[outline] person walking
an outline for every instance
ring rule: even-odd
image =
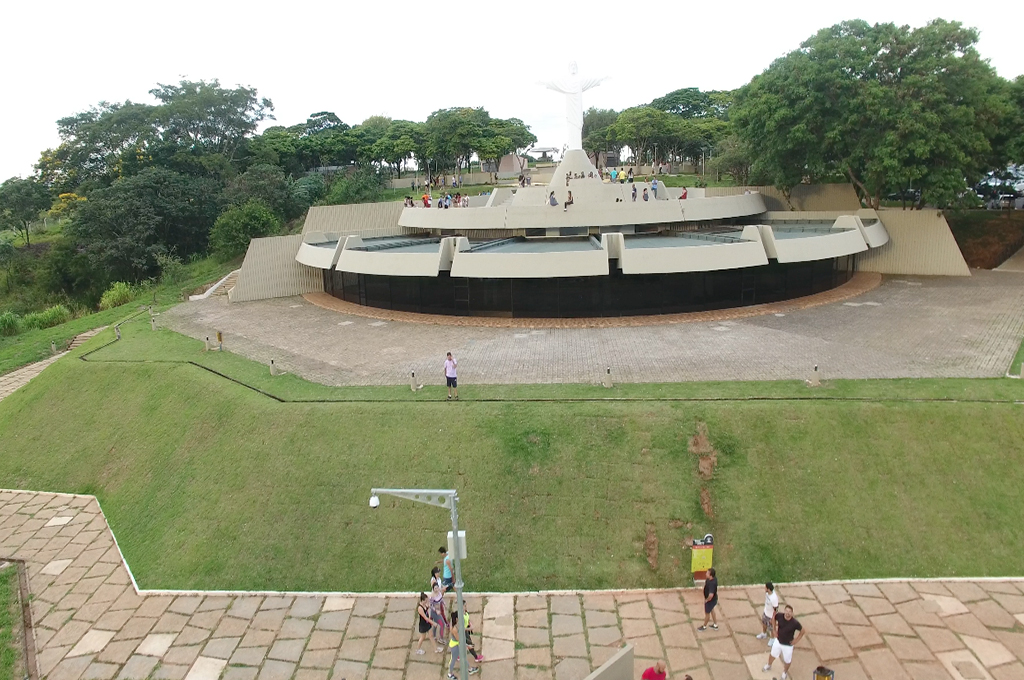
[[[769,581],[765,585],[765,603],[761,618],[762,632],[756,636],[759,640],[767,637],[769,632],[772,628],[774,618],[778,611],[779,599],[774,587],[773,583]]]
[[[421,592],[417,608],[417,612],[418,630],[420,634],[416,654],[421,655],[425,653],[422,647],[428,633],[431,633],[436,624],[431,620],[429,599],[426,593]]]
[[[447,618],[445,613],[444,598],[444,590],[439,580],[432,579],[432,589],[429,601],[430,618],[433,624],[434,640],[437,644],[436,653],[444,653],[444,644],[447,638]],[[434,572],[440,571],[435,567]]]
[[[449,665],[448,680],[458,680],[454,672],[456,663],[460,661],[460,654],[458,634],[457,617],[457,612],[453,612],[452,615],[450,630],[450,637],[448,645],[451,658]],[[469,667],[468,674],[474,674],[480,671],[479,667]]]
[[[787,605],[782,613],[776,613],[773,619],[773,635],[774,641],[770,651],[767,664],[763,668],[763,672],[769,672],[775,659],[781,656],[783,661],[784,667],[780,680],[788,680],[788,672],[792,662],[793,652],[796,643],[803,637],[804,633],[802,626],[794,616],[792,606]]]
[[[659,187],[658,181],[656,177],[653,177],[651,184],[651,188],[653,196],[655,200],[657,199],[658,189],[658,185]]]
[[[655,665],[646,669],[642,675],[642,680],[666,680],[667,673],[666,672],[666,666],[664,661],[658,660]]]
[[[707,577],[705,581],[703,589],[705,618],[703,624],[696,630],[701,631],[705,631],[708,627],[709,619],[711,622],[711,628],[717,630],[718,628],[716,615],[714,610],[718,603],[718,595],[717,597],[718,584],[715,568],[710,568],[707,572]]]
[[[454,389],[454,398],[458,401],[457,378],[457,362],[453,357],[451,352],[448,352],[444,364],[444,373],[448,390],[447,400],[452,400]]]
[[[441,546],[438,551],[442,559],[437,563],[442,564],[442,576],[441,583],[445,592],[451,592],[454,588],[453,558],[447,554],[447,547]]]

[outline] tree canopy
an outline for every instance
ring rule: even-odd
[[[823,29],[802,44],[800,48],[779,59],[739,91],[729,116],[754,157],[753,170],[766,176],[785,193],[797,183],[841,175],[851,181],[868,204],[877,208],[883,195],[912,187],[921,191],[921,200],[942,206],[956,202],[988,169],[1006,163],[1008,140],[999,138],[1014,114],[1010,88],[976,52],[977,32],[954,22],[935,20],[921,28],[851,21]]]

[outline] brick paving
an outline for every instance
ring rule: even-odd
[[[61,353],[40,361],[33,363],[0,376],[0,400],[2,400],[27,383],[33,378],[40,374],[43,370],[66,354],[67,353]]]
[[[428,642],[417,656],[413,594],[263,593],[136,591],[95,497],[0,490],[0,558],[25,560],[29,578],[36,662],[40,676],[57,680],[401,680],[443,680],[447,666]],[[672,680],[688,674],[695,680],[768,680],[772,675],[760,671],[767,658],[765,642],[757,639],[763,587],[723,587],[720,592],[719,631],[696,631],[703,617],[700,592],[694,588],[656,591],[496,594],[469,594],[466,605],[485,657],[480,680],[581,680],[626,642],[634,645],[636,677],[657,659],[666,660]],[[779,585],[780,602],[792,605],[807,634],[796,649],[791,678],[806,679],[820,662],[836,671],[836,680],[1022,680],[1024,672],[1024,579],[1007,580],[842,582]]]
[[[327,385],[407,385],[410,369],[426,384],[443,384],[441,367],[445,352],[451,350],[459,361],[460,382],[467,384],[597,383],[608,366],[616,382],[654,382],[805,379],[817,363],[824,378],[996,377],[1004,375],[1024,333],[1024,273],[975,270],[971,277],[886,277],[881,284],[852,298],[801,309],[798,301],[748,317],[749,310],[728,310],[718,315],[677,315],[675,322],[615,327],[552,327],[546,321],[515,320],[528,325],[510,328],[412,323],[389,311],[388,318],[343,313],[318,307],[299,297],[231,304],[222,298],[181,304],[160,316],[162,324],[198,339],[225,331],[225,348],[266,364],[270,359],[287,371]]]

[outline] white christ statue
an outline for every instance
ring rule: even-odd
[[[566,103],[567,144],[569,150],[582,149],[583,108],[582,103],[582,93],[599,85],[605,78],[581,79],[577,73],[577,65],[574,61],[569,64],[569,74],[567,78],[556,81],[543,83],[547,88],[564,94]]]

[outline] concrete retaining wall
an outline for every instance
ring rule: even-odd
[[[585,678],[585,680],[633,680],[635,671],[634,668],[634,651],[632,645],[627,645],[601,666]]]
[[[228,293],[230,302],[249,301],[323,291],[323,278],[320,270],[298,263],[295,258],[302,241],[302,235],[294,235],[262,238],[251,241],[234,287]]]
[[[970,276],[970,271],[941,211],[933,210],[919,210],[881,209],[876,212],[891,237],[886,245],[859,255],[857,259],[857,270],[902,275],[925,275]]]
[[[821,185],[799,185],[793,188],[791,195],[792,209],[799,211],[854,211],[861,208],[861,203],[852,184],[823,184]],[[707,187],[706,192],[707,197],[743,194],[746,190],[759,192],[764,198],[768,211],[791,211],[781,191],[772,186],[739,186],[737,187]]]

